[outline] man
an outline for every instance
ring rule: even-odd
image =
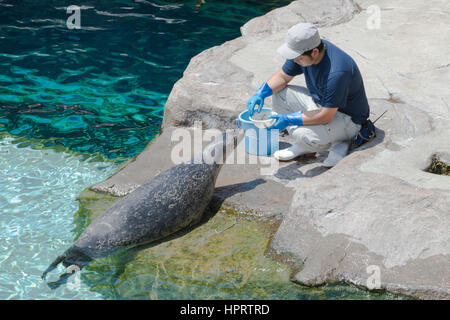
[[[276,151],[273,156],[280,161],[288,161],[300,155],[322,151],[330,149],[329,155],[323,166],[332,167],[347,154],[348,143],[343,142],[353,139],[358,133],[362,124],[369,118],[369,107],[362,78],[356,63],[350,56],[330,42],[320,38],[317,28],[309,23],[299,23],[288,30],[286,42],[277,50],[286,60],[282,68],[260,87],[257,93],[248,101],[247,105],[250,115],[254,113],[256,104],[260,107],[255,111],[260,112],[266,97],[273,95],[273,110],[279,114],[271,116],[276,119],[272,129],[286,130],[294,137],[295,143],[289,148]],[[307,88],[287,84],[298,74],[304,74]]]

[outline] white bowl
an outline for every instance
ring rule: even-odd
[[[278,114],[275,112],[262,110],[259,114],[256,110],[253,115],[253,116],[248,117],[257,128],[264,129],[270,127],[275,123],[276,119],[268,119],[268,116]]]

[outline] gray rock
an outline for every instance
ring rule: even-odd
[[[300,22],[310,22],[320,27],[333,25],[343,23],[352,19],[354,15],[358,13],[360,9],[357,4],[350,0],[319,0],[317,1],[295,1],[287,6],[273,10],[265,15],[251,20],[241,27],[241,33],[246,41],[258,40],[278,32],[283,31]]]
[[[367,270],[372,264],[380,268],[381,276],[380,287],[395,292],[427,298],[450,297],[450,233],[449,196],[448,183],[445,189],[423,189],[391,175],[374,174],[358,170],[363,158],[353,154],[333,169],[308,181],[301,181],[294,196],[291,209],[283,221],[275,236],[272,246],[276,251],[293,254],[304,262],[302,270],[293,278],[299,282],[310,285],[315,285],[327,282],[346,281],[365,286],[370,275]],[[375,149],[365,151],[365,160],[370,164],[370,155],[375,154]],[[418,169],[416,173],[427,175]]]
[[[244,70],[229,61],[234,52],[244,47],[246,42],[239,38],[206,50],[192,58],[181,79],[176,82],[167,100],[164,110],[163,131],[166,127],[177,126],[194,126],[195,121],[202,120],[204,128],[230,128],[235,127],[234,122],[240,111],[244,110],[246,103],[246,98],[252,93],[249,85],[253,76],[250,72]]]
[[[450,217],[449,210],[450,182],[448,177],[435,175],[423,171],[431,164],[431,156],[436,153],[446,159],[450,149],[450,134],[447,123],[450,119],[449,90],[441,86],[448,81],[448,59],[440,54],[449,50],[438,42],[450,35],[450,30],[444,31],[430,28],[426,21],[444,22],[450,4],[444,1],[433,1],[431,10],[416,1],[402,1],[394,6],[390,1],[377,1],[381,14],[381,28],[372,30],[367,27],[369,1],[358,1],[363,11],[349,22],[320,30],[321,34],[351,54],[361,68],[371,107],[371,118],[374,119],[384,111],[389,110],[375,125],[379,128],[377,139],[354,151],[332,169],[310,179],[298,179],[283,182],[296,190],[289,213],[285,217],[271,245],[275,251],[293,256],[304,263],[302,270],[296,274],[293,280],[308,285],[315,285],[327,282],[345,281],[369,288],[374,268],[380,271],[380,288],[421,298],[450,299]],[[399,25],[406,19],[411,21],[415,20],[410,29],[400,32]],[[432,48],[435,53],[426,62],[421,59]],[[243,57],[234,57],[238,62]],[[411,56],[413,50],[418,52]]]
[[[450,150],[450,129],[431,130],[430,122],[425,113],[409,105],[409,113],[388,113],[376,125],[384,131],[379,130],[375,140],[355,150],[332,169],[310,179],[297,179],[288,183],[296,190],[289,213],[285,217],[270,246],[279,253],[293,255],[303,262],[303,267],[293,280],[306,285],[316,285],[328,282],[345,281],[367,287],[372,275],[372,268],[378,268],[380,275],[380,288],[399,293],[424,298],[450,298],[450,184],[449,177],[435,175],[424,171],[431,163],[431,156],[435,153],[446,155],[446,150]],[[395,130],[399,124],[407,122],[411,114],[423,120],[403,132]],[[387,101],[371,101],[372,110],[392,109]]]

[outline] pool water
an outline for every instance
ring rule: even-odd
[[[67,29],[65,1],[0,0],[0,185],[0,299],[166,299],[257,298],[288,299],[331,298],[393,298],[389,294],[371,293],[344,285],[332,285],[314,289],[304,288],[289,282],[289,271],[286,266],[263,256],[275,229],[271,223],[220,211],[203,224],[190,232],[159,245],[108,257],[94,262],[81,271],[80,282],[76,289],[67,285],[51,291],[40,277],[45,268],[60,254],[69,247],[96,214],[76,198],[88,187],[106,179],[116,171],[120,164],[142,151],[151,139],[159,133],[165,103],[173,85],[182,75],[191,58],[205,49],[240,36],[239,29],[246,21],[292,1],[230,1],[209,0],[200,5],[198,1],[102,0],[76,2],[81,8],[81,29]],[[92,202],[92,207],[104,209],[119,198]],[[65,271],[61,265],[50,277]]]
[[[87,158],[80,155],[76,156],[68,152],[58,152],[52,149],[37,150],[15,143],[15,138],[4,136],[0,142],[0,184],[2,188],[0,196],[0,299],[35,299],[60,298],[101,298],[101,295],[90,292],[88,288],[72,291],[62,288],[58,292],[50,290],[39,277],[51,261],[73,242],[73,213],[79,209],[79,203],[75,199],[85,186],[100,182],[115,172],[117,165],[110,161],[99,161],[98,157]]]

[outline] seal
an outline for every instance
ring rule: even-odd
[[[86,265],[92,260],[107,256],[121,248],[129,248],[139,245],[146,244],[163,239],[183,229],[198,223],[202,216],[212,197],[217,177],[227,156],[243,138],[243,130],[235,129],[215,137],[214,141],[204,148],[201,159],[196,164],[195,157],[186,163],[179,164],[161,173],[142,185],[110,207],[93,221],[80,236],[73,246],[55,259],[42,275],[42,279],[61,262],[66,268],[74,264],[81,268]],[[55,288],[62,284],[71,274],[66,272],[55,282],[49,283],[50,288]]]

